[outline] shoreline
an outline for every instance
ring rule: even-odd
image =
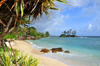
[[[29,42],[21,40],[15,40],[14,43],[16,44],[12,45],[13,48],[21,51],[25,54],[29,53],[27,54],[34,56],[32,57],[38,58],[38,59],[40,63],[38,66],[69,66],[55,59],[53,59],[48,57],[40,56],[44,54],[42,53],[41,53],[39,49],[35,49],[31,47],[33,46],[30,44],[29,43]]]

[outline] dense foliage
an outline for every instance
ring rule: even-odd
[[[0,45],[4,46],[2,45],[4,45],[2,41],[4,40],[2,39],[6,39],[10,37],[8,36],[12,37],[9,39],[13,39],[15,36],[14,34],[14,36],[10,36],[14,33],[14,32],[12,32],[14,30],[14,28],[18,29],[16,27],[20,26],[22,24],[29,23],[31,22],[30,17],[31,15],[33,18],[32,20],[36,19],[38,16],[42,16],[43,12],[48,16],[50,9],[56,10],[60,10],[56,8],[55,9],[55,5],[54,2],[56,1],[64,3],[68,5],[66,0],[0,0]],[[30,59],[26,59],[27,55],[25,56],[21,55],[23,54],[19,55],[21,54],[15,52],[15,53],[17,57],[16,56],[16,59],[14,55],[10,54],[11,53],[6,54],[6,52],[2,52],[1,56],[0,54],[0,59],[2,60],[1,64],[0,62],[1,66],[13,66],[17,64],[18,64],[18,66],[37,66],[38,62],[37,64],[37,59],[35,59],[35,60],[30,57],[28,58]],[[25,30],[23,30],[19,28],[19,29],[15,31],[15,32],[16,35],[24,36],[28,37],[26,36],[29,35],[34,35],[36,37],[40,37],[38,31],[37,33],[35,29],[33,33],[32,31],[31,33],[31,29],[33,31],[33,29],[26,28],[22,28]],[[23,22],[21,21],[26,19],[30,20],[28,21],[23,21]],[[15,59],[17,60],[17,62],[16,64]],[[11,34],[8,33],[11,33],[11,32],[13,33]],[[35,31],[35,35],[34,33]],[[42,34],[41,36],[43,36]]]
[[[4,39],[17,39],[17,35],[13,33],[9,34],[8,34],[4,36]]]
[[[46,36],[49,37],[50,36],[48,31],[46,31]]]
[[[31,36],[35,37],[35,38],[48,37],[49,37],[49,32],[47,30],[46,34],[44,33],[40,33],[35,29],[37,28],[33,27],[25,26],[26,27],[21,27],[15,28],[13,32],[9,34],[5,35],[4,39],[17,39],[17,37],[18,35],[26,38],[26,37]]]
[[[12,51],[11,53],[9,52],[5,52],[3,50],[0,54],[0,66],[33,66],[37,66],[39,63],[37,58],[34,58],[31,56],[28,57],[28,54],[24,55],[22,55],[24,54],[17,51],[14,52],[16,56],[16,60],[15,62],[15,58],[13,54],[12,55]],[[18,65],[16,65],[16,64],[17,64]]]
[[[57,1],[68,5],[68,1],[64,0],[1,0],[0,3],[0,33],[1,35],[0,36],[3,37],[7,34],[11,32],[11,30],[12,32],[14,28],[20,26],[21,24],[30,23],[31,21],[35,19],[37,19],[37,18],[42,16],[43,12],[48,16],[46,17],[50,17],[47,15],[52,15],[48,12],[51,10],[59,10],[61,9],[57,9],[55,6],[56,6],[54,2]],[[23,19],[29,19],[29,21],[25,22],[24,21],[22,22]],[[32,17],[32,20],[31,20],[30,21],[30,17]]]

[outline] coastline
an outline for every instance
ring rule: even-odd
[[[32,48],[32,46],[33,45],[29,44],[29,42],[21,40],[15,40],[14,43],[16,44],[12,45],[13,48],[21,51],[25,54],[27,54],[28,52],[28,54],[33,56],[34,58],[38,58],[40,63],[39,66],[69,66],[61,62],[54,59],[53,59],[46,57],[41,56],[43,53],[40,52],[40,50]]]

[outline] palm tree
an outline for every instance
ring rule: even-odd
[[[30,16],[34,17],[33,18],[32,20],[36,19],[39,15],[41,17],[43,13],[44,12],[47,16],[48,18],[48,14],[51,14],[47,11],[51,9],[56,10],[60,10],[54,7],[55,6],[54,2],[57,1],[64,3],[68,5],[67,3],[69,2],[65,0],[1,0],[0,3],[0,45],[3,44],[2,41],[4,36],[14,30],[14,28],[20,26],[18,25],[23,24],[31,22],[30,20]],[[29,21],[27,22],[20,22],[24,19],[29,19]]]
[[[72,35],[74,35],[74,31],[72,31]]]
[[[72,31],[72,35],[76,35],[76,31]]]
[[[65,0],[0,0],[0,46],[1,48],[1,44],[4,50],[5,51],[3,38],[5,38],[3,37],[14,30],[14,28],[15,28],[21,25],[22,24],[29,23],[31,22],[30,18],[32,15],[33,19],[32,20],[36,19],[37,17],[41,17],[43,13],[44,12],[47,16],[48,18],[48,14],[50,14],[48,11],[51,9],[56,10],[60,10],[54,7],[55,6],[54,2],[57,1],[64,3],[68,5],[67,3],[69,2]],[[21,21],[24,20],[26,21]],[[5,45],[6,47],[6,44]],[[14,52],[13,53],[14,55]]]
[[[65,36],[66,35],[66,31],[64,31]]]
[[[13,31],[14,29],[15,28],[21,25],[22,24],[29,23],[31,22],[30,18],[32,15],[33,19],[32,20],[36,19],[38,16],[41,17],[43,13],[44,12],[47,16],[48,18],[48,14],[50,14],[48,11],[51,9],[56,10],[60,10],[54,7],[55,6],[54,2],[57,1],[64,3],[68,5],[67,3],[69,2],[65,0],[0,0],[0,47],[2,44],[2,46],[5,51],[3,40],[4,36]],[[26,20],[24,21],[22,23],[22,20]],[[27,20],[28,18],[28,22]],[[17,64],[15,65],[17,66]],[[13,53],[14,55],[14,52]]]
[[[74,35],[76,36],[76,31],[74,31]]]
[[[69,30],[69,35],[71,35],[71,33],[72,29]]]

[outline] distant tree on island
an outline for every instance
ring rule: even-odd
[[[76,35],[76,31],[74,31],[73,30],[72,35]]]
[[[72,29],[69,30],[69,35],[73,34],[72,33],[72,31],[71,33]]]
[[[46,36],[49,37],[50,36],[48,31],[46,31]]]
[[[67,31],[67,35],[69,35],[69,31]]]
[[[64,32],[65,36],[67,32],[65,30]]]
[[[72,29],[70,29],[70,30],[62,32],[63,34],[60,35],[60,37],[76,37],[76,31],[74,30],[73,32]],[[66,34],[67,34],[67,35],[66,36]]]

